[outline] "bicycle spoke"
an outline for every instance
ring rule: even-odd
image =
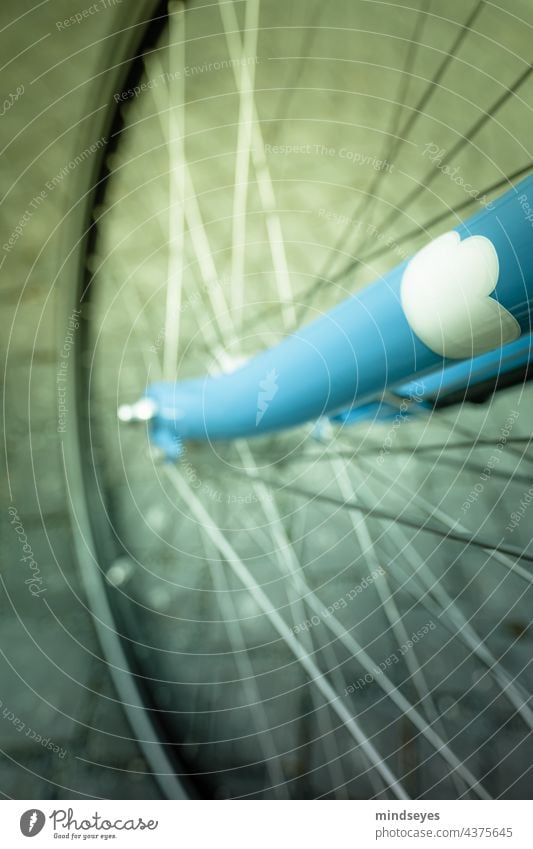
[[[232,257],[231,266],[232,310],[238,328],[242,321],[245,265],[247,198],[249,179],[249,167],[252,145],[252,131],[254,119],[254,102],[255,62],[257,54],[257,40],[259,16],[259,0],[246,0],[245,9],[245,25],[242,49],[237,56],[231,53],[232,43],[229,39],[230,56],[241,70],[238,82],[240,101],[238,125],[232,219]],[[229,13],[230,5],[224,0],[218,0],[223,20]]]
[[[189,234],[194,248],[203,282],[211,304],[213,312],[218,318],[223,335],[221,339],[229,350],[236,335],[231,323],[229,309],[214,265],[207,235],[203,223],[200,209],[191,174],[185,159],[182,164],[185,195],[180,197],[181,181],[175,181],[179,199],[184,207]],[[173,138],[167,139],[167,125],[163,122],[162,117],[168,107],[160,93],[160,87],[155,86],[151,89],[158,108],[158,114],[161,118],[163,136],[169,145],[174,143],[175,138],[179,138],[180,128],[175,125],[175,119],[172,120],[173,132]],[[165,77],[160,61],[154,54],[148,61],[148,69],[156,71],[152,76]]]
[[[399,236],[397,240],[400,245],[412,240],[424,233],[428,233],[434,227],[453,215],[459,219],[458,213],[462,212],[477,202],[475,198],[469,197],[457,205],[436,215],[422,225],[418,226],[407,233]],[[522,167],[504,178],[493,183],[480,191],[480,196],[490,196],[505,188],[512,187],[513,183],[527,175],[533,168],[533,163]],[[340,282],[360,265],[378,259],[385,254],[387,249],[380,247],[359,259],[355,259],[338,274],[331,278],[332,283]]]
[[[209,565],[211,579],[218,592],[217,597],[221,606],[230,645],[241,680],[244,692],[248,699],[251,718],[257,729],[257,738],[268,773],[272,789],[276,798],[288,798],[286,790],[286,781],[264,706],[261,700],[253,668],[237,613],[224,571],[213,565],[212,560],[206,553],[206,560]]]
[[[266,488],[259,482],[253,481],[253,487],[263,512],[268,522],[274,548],[274,557],[279,567],[281,574],[285,577],[289,576],[294,590],[292,594],[291,606],[296,613],[295,621],[305,621],[306,617],[300,588],[297,578],[301,568],[291,543],[285,531],[282,520],[274,500],[270,501]],[[322,725],[323,735],[322,740],[326,749],[330,747],[331,751],[326,751],[326,764],[336,764],[337,754],[328,738],[322,718],[322,712],[318,711],[318,723]],[[236,447],[242,463],[256,472],[257,468],[248,445],[244,442],[239,442]],[[330,667],[328,671],[330,676],[338,686],[337,693],[339,694],[344,684],[336,669]],[[309,642],[304,635],[303,642],[304,648],[309,652]]]
[[[498,442],[497,438],[492,440],[472,437],[467,441],[446,442],[439,444],[415,444],[408,446],[395,445],[394,452],[395,456],[406,455],[416,457],[436,454],[439,456],[428,458],[433,462],[454,462],[445,457],[445,453],[467,449],[470,453],[476,449],[495,447]],[[281,468],[298,463],[306,463],[327,462],[330,457],[324,452],[306,450],[302,449],[276,461],[276,465]],[[382,445],[378,445],[365,448],[354,447],[352,451],[344,451],[337,449],[336,454],[339,458],[356,461],[358,457],[374,457],[382,451]],[[506,445],[521,445],[528,449],[533,443],[533,438],[523,437],[511,437],[506,440]],[[533,456],[528,457],[522,450],[519,455],[521,460],[533,461]],[[458,465],[456,460],[454,465]],[[513,479],[516,479],[513,473]]]
[[[323,764],[330,770],[333,788],[342,788],[346,786],[347,779],[342,760],[348,754],[340,751],[335,730],[329,725],[323,711],[317,701],[315,688],[313,688],[311,698],[322,745],[324,749],[325,757]],[[338,660],[331,645],[320,645],[320,651],[328,662],[328,674],[338,694],[345,686],[341,671],[338,667]],[[305,601],[293,582],[286,587],[289,594],[289,609],[294,622],[305,622],[307,618],[305,610]],[[268,558],[272,559],[272,545],[267,546],[260,539],[254,528],[247,523],[243,522],[243,528],[254,538],[258,540],[258,546]],[[301,637],[303,649],[311,656],[318,654],[313,642],[311,631],[305,631]],[[286,567],[287,557],[283,555],[284,548],[277,547],[274,551],[274,557],[282,575],[287,576]],[[264,487],[259,484],[253,488],[258,498],[262,501]],[[378,793],[379,792],[372,772],[369,777]],[[284,541],[284,547],[289,543]]]
[[[176,492],[187,505],[204,531],[212,541],[225,561],[241,582],[248,590],[275,630],[308,675],[311,683],[317,687],[326,701],[366,756],[376,771],[381,775],[387,786],[398,799],[408,799],[407,795],[401,784],[385,763],[353,717],[335,693],[327,679],[308,655],[278,612],[272,608],[269,600],[244,563],[224,536],[194,492],[180,476],[174,467],[165,466],[166,474]]]
[[[169,97],[168,110],[168,139],[172,139],[174,127],[179,128],[179,136],[173,143],[168,145],[169,169],[168,262],[168,277],[166,295],[163,358],[163,374],[167,380],[175,379],[178,355],[180,318],[182,294],[184,251],[185,241],[184,236],[185,220],[181,203],[185,195],[183,176],[185,121],[185,94],[183,70],[185,63],[185,10],[182,4],[169,3],[169,43],[174,46],[168,50],[169,56],[170,81],[167,87]],[[176,118],[173,113],[178,108],[181,117]],[[179,193],[176,190],[176,183],[179,179],[180,183]]]
[[[249,51],[238,35],[238,26],[234,3],[226,0],[219,0],[220,9],[229,53],[233,61],[236,85],[241,87],[241,100],[246,104],[247,138],[248,150],[252,157],[260,199],[265,219],[279,300],[282,306],[282,314],[285,326],[290,326],[295,320],[292,287],[290,279],[280,218],[278,213],[272,180],[265,151],[265,147],[259,119],[253,95],[254,78],[247,66]],[[243,184],[248,175],[247,169],[246,174],[235,178],[236,187],[241,186],[243,195],[246,188]],[[242,245],[239,261],[240,266],[244,261],[244,233],[238,235]],[[234,228],[238,228],[240,217],[245,213],[234,212]],[[241,66],[241,76],[236,75],[239,62]]]
[[[435,749],[481,798],[488,798],[476,778],[467,770],[463,768],[460,761],[449,749],[433,728],[429,726],[421,715],[396,688],[384,672],[376,680],[389,697],[404,714],[411,719],[415,726]],[[285,533],[279,516],[273,502],[269,501],[265,488],[255,488],[269,521],[276,552],[283,557],[287,574],[295,585],[296,591],[306,598],[307,603],[315,615],[320,616],[323,606],[315,594],[304,580],[292,547]],[[345,631],[333,614],[323,621],[325,625],[360,663],[367,672],[371,673],[376,667],[375,662],[351,634]],[[372,548],[368,534],[363,537],[358,525],[353,525],[357,532],[364,556],[368,558]],[[253,470],[249,476],[253,482],[255,464],[249,451],[244,446],[241,450],[241,461]]]
[[[396,573],[400,567],[398,561],[404,558],[411,570],[409,575],[401,570],[405,580],[400,586],[405,587],[415,577],[421,584],[416,597],[420,598],[426,593],[436,601],[439,619],[449,619],[451,632],[464,642],[467,647],[483,664],[503,694],[520,714],[529,730],[533,730],[533,712],[527,703],[529,699],[487,647],[486,643],[476,632],[474,628],[462,613],[456,601],[452,599],[442,586],[442,573],[439,581],[432,572],[426,560],[418,553],[413,539],[409,538],[400,527],[395,526],[389,529],[393,536],[398,554],[392,574]],[[366,478],[365,484],[372,498],[376,498],[376,490]],[[521,599],[529,589],[526,587],[517,601]],[[505,575],[501,580],[500,584],[506,579]],[[496,630],[497,622],[491,630]]]
[[[435,517],[449,530],[440,534],[445,538],[449,538],[468,545],[472,545],[481,548],[487,552],[491,553],[498,562],[521,577],[529,583],[533,583],[533,576],[514,561],[524,560],[528,562],[533,562],[533,556],[521,551],[517,551],[501,542],[496,545],[470,536],[468,530],[460,522],[455,520],[439,507],[433,506],[431,510],[431,518]],[[413,502],[419,505],[427,513],[427,505],[421,497],[396,478],[394,483],[396,487],[402,490],[409,499],[409,503]],[[378,470],[374,469],[374,473],[379,477],[387,479],[386,472],[382,468]],[[424,522],[419,528],[427,531],[427,526]],[[435,533],[434,528],[430,532]]]
[[[434,535],[441,539],[462,543],[465,547],[470,546],[482,549],[494,555],[497,560],[508,569],[514,572],[529,583],[533,583],[533,575],[518,565],[517,561],[533,562],[533,556],[504,544],[502,539],[498,543],[494,543],[452,530],[452,527],[462,527],[458,522],[454,524],[449,518],[443,522],[447,526],[451,521],[450,530],[443,530],[429,524],[427,519],[418,519],[407,517],[403,513],[397,514],[380,508],[364,506],[360,503],[347,502],[341,499],[319,492],[315,492],[282,480],[277,482],[261,476],[261,480],[272,490],[276,489],[291,492],[309,500],[334,505],[349,511],[359,511],[366,515],[391,521],[418,531]],[[413,498],[415,493],[409,493]],[[437,511],[431,515],[437,515]]]
[[[423,672],[416,658],[416,652],[413,648],[404,658],[409,671],[418,696],[419,703],[423,704],[429,722],[423,732],[426,737],[426,728],[433,728],[440,739],[444,739],[444,731]],[[385,575],[379,575],[375,583],[386,616],[399,645],[407,644],[408,636],[400,613],[391,594]],[[362,521],[356,522],[351,513],[353,530],[372,572],[381,566],[364,516],[361,516]],[[342,496],[346,500],[354,498],[354,491],[343,464],[333,457],[331,465]],[[461,777],[470,788],[472,776],[467,772],[456,768],[459,759],[447,747],[446,760],[453,769],[452,777],[455,783]],[[423,718],[416,727],[422,728]],[[460,786],[459,793],[464,789]]]
[[[487,123],[492,120],[512,96],[516,94],[530,76],[533,70],[531,63],[517,78],[514,82],[471,126],[465,135],[460,137],[445,155],[440,163],[440,167],[445,168],[465,146],[470,143]],[[440,173],[439,169],[431,169],[402,200],[402,210],[408,209],[411,205],[433,182]],[[380,230],[384,232],[391,222],[395,221],[397,216],[396,210],[392,210],[380,224]]]
[[[417,104],[400,131],[401,118],[407,102],[407,94],[411,80],[411,73],[427,16],[431,0],[426,0],[418,12],[415,21],[412,37],[410,41],[404,66],[401,71],[398,95],[396,101],[396,107],[391,118],[388,131],[388,144],[383,159],[389,161],[393,159],[396,153],[400,150],[406,139],[409,131],[420,114],[425,102],[429,99],[445,69],[445,65],[454,53],[453,46],[450,54],[445,58],[441,66],[441,72],[434,77],[422,98]],[[353,220],[358,221],[363,208],[367,218],[375,204],[377,191],[386,172],[378,171],[374,176],[364,198],[359,201],[353,215]],[[341,233],[330,254],[320,271],[319,278],[330,277],[334,258],[338,255],[339,250],[349,243],[352,230],[351,221]],[[480,10],[483,0],[476,6],[476,14]]]
[[[325,284],[329,286],[342,283],[346,286],[346,281],[348,277],[356,272],[358,268],[367,266],[374,261],[380,259],[390,251],[389,247],[379,246],[373,250],[360,256],[343,251],[349,259],[348,263],[337,273],[331,275],[329,267],[322,272],[307,290],[303,292],[296,298],[300,307],[296,323],[288,329],[295,330],[319,293],[323,291]],[[477,202],[475,198],[469,197],[460,203],[434,216],[426,222],[407,232],[396,237],[396,241],[399,246],[411,242],[423,233],[429,236],[432,229],[453,215],[460,224],[459,214]],[[502,189],[511,188],[515,182],[528,175],[533,169],[532,163],[518,169],[502,179],[495,182],[480,191],[479,195],[490,197]],[[257,312],[255,322],[260,323],[276,312],[275,307],[269,306]]]

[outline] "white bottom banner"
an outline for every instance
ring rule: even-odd
[[[533,847],[532,827],[529,821],[530,801],[460,801],[412,802],[340,801],[333,803],[314,801],[100,801],[9,801],[2,802],[0,807],[1,845],[6,847],[27,846],[29,840],[35,838],[34,847],[59,846],[68,841],[84,845],[132,847],[140,846],[233,849],[260,849],[341,845],[345,849],[375,846],[420,848],[455,846],[467,849],[471,847],[517,847],[527,849]]]

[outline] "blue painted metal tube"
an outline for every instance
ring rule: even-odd
[[[444,399],[451,393],[474,386],[489,379],[498,377],[528,364],[533,359],[533,334],[525,334],[515,341],[499,348],[469,360],[446,366],[438,371],[421,376],[417,380],[394,388],[394,392],[403,397],[411,397],[415,394],[423,399],[432,399],[438,397]]]
[[[533,307],[533,176],[531,176],[443,238],[431,255],[416,254],[417,266],[407,261],[269,350],[257,355],[233,373],[180,382],[151,384],[145,395],[154,402],[151,438],[170,457],[179,455],[179,440],[226,440],[289,428],[371,398],[385,388],[405,382],[417,375],[440,371],[443,365],[454,362],[441,354],[451,350],[453,358],[481,343],[485,349],[500,347],[511,336],[530,332]],[[468,322],[464,322],[465,308],[457,309],[457,299],[470,298],[468,286],[481,275],[493,273],[496,262],[496,271],[490,296],[468,305]],[[502,338],[494,335],[494,317],[489,322],[489,330],[475,326],[487,305],[501,312]],[[467,287],[442,292],[448,284],[443,268],[448,262],[452,278],[458,274],[467,278]],[[485,237],[466,246],[484,246],[474,257],[455,251],[471,237]],[[418,309],[424,298],[441,305],[436,329],[431,323],[433,309]],[[409,288],[404,280],[409,265]],[[418,275],[429,279],[414,279],[415,270]]]
[[[445,401],[448,396],[473,387],[485,381],[499,377],[529,364],[533,357],[533,334],[525,334],[516,341],[474,358],[451,365],[445,360],[438,370],[422,375],[407,383],[391,387],[385,398],[378,397],[373,401],[356,402],[352,407],[331,416],[331,420],[338,423],[351,425],[371,421],[389,421],[397,416],[400,410],[404,420],[413,416],[426,414],[432,411],[436,400]],[[409,407],[402,409],[401,401],[409,400]]]

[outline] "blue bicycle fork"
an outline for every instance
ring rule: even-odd
[[[401,396],[412,392],[414,380],[423,387],[420,397],[431,398],[529,361],[531,348],[531,314],[533,303],[533,175],[490,205],[330,311],[230,373],[176,382],[158,382],[149,386],[142,401],[121,408],[119,415],[123,420],[150,419],[150,437],[170,461],[179,455],[183,440],[230,440],[291,428],[324,416],[343,418],[389,390]]]

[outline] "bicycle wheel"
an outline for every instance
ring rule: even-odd
[[[108,156],[88,252],[89,276],[79,294],[83,318],[78,393],[85,484],[96,553],[115,629],[146,699],[141,707],[160,735],[145,744],[166,754],[153,769],[188,779],[189,792],[211,798],[524,798],[530,765],[530,539],[527,531],[530,391],[524,380],[474,406],[463,391],[456,406],[411,416],[403,405],[387,420],[372,412],[359,424],[327,421],[248,441],[185,443],[175,464],[160,463],[145,426],[127,427],[117,420],[117,406],[141,396],[150,382],[226,372],[327,309],[484,205],[531,170],[527,122],[532,98],[530,58],[531,9],[517,0],[503,8],[494,3],[390,3],[373,0],[334,3],[204,2],[172,3],[151,34],[126,84],[114,92],[114,152]],[[258,388],[258,416],[277,394],[277,375]]]

